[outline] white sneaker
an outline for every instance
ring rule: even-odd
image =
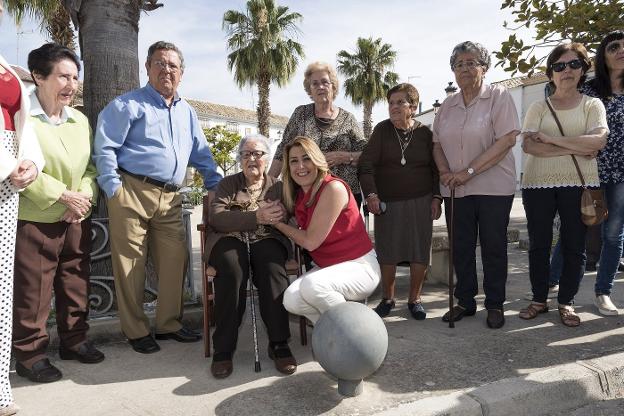
[[[549,286],[549,289],[547,297],[549,299],[556,299],[558,296],[559,289],[559,285],[555,285],[553,286]],[[523,299],[531,301],[533,300],[533,292],[531,291],[526,292]]]
[[[548,299],[554,299],[558,297],[559,287],[558,283],[557,285],[549,286],[548,296]]]
[[[614,316],[620,314],[617,308],[612,302],[609,295],[598,295],[595,299],[595,304],[599,311],[603,315],[610,316]]]

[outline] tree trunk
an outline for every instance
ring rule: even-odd
[[[270,122],[270,105],[269,101],[270,85],[270,75],[266,73],[261,73],[257,82],[259,102],[257,107],[258,127],[259,133],[269,138]]]
[[[372,132],[372,115],[373,103],[365,101],[363,105],[363,131],[364,135],[367,140],[369,139]]]
[[[92,128],[95,128],[99,112],[114,98],[139,86],[138,39],[138,26],[141,2],[137,0],[110,0],[106,1],[90,0],[82,0],[78,14],[80,45],[84,67],[84,111],[90,121]]]
[[[114,98],[139,86],[138,47],[138,26],[141,2],[137,0],[82,0],[76,14],[78,26],[81,55],[84,65],[83,110],[90,122],[92,129],[96,129],[98,113]],[[92,259],[91,276],[112,276],[112,267],[109,255]],[[93,218],[107,218],[106,199],[101,191]],[[104,243],[107,248],[103,251],[111,253],[105,240]],[[107,219],[102,223],[107,226]]]

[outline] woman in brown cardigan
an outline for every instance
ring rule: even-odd
[[[412,117],[417,108],[419,97],[418,91],[410,84],[404,83],[391,88],[387,94],[390,118],[377,124],[359,159],[359,178],[369,211],[375,214],[375,246],[379,263],[381,267],[383,298],[375,310],[381,317],[387,316],[395,305],[394,295],[396,267],[398,263],[408,262],[410,266],[410,290],[408,298],[408,308],[413,318],[420,320],[425,319],[426,313],[421,303],[420,295],[429,261],[433,219],[439,218],[441,213],[441,201],[438,171],[432,156],[432,132]]]
[[[226,378],[233,372],[232,356],[237,344],[238,331],[245,308],[247,280],[249,276],[249,258],[251,259],[252,279],[258,290],[260,313],[266,326],[269,339],[269,357],[273,359],[277,370],[285,374],[295,373],[297,364],[286,342],[290,337],[288,315],[282,303],[283,294],[289,284],[285,267],[291,246],[290,241],[275,229],[272,225],[282,220],[286,214],[281,204],[282,184],[266,174],[267,162],[270,158],[270,145],[266,137],[259,135],[251,135],[242,139],[239,146],[238,158],[243,172],[225,177],[219,184],[211,208],[209,224],[213,232],[208,233],[205,256],[218,273],[214,281],[216,294],[214,303],[216,328],[213,335],[214,353],[211,369],[214,378]],[[247,251],[247,240],[250,245],[250,256]]]

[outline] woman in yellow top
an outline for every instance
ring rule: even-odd
[[[45,167],[36,180],[23,191],[20,197],[16,245],[13,348],[17,374],[36,382],[51,382],[62,378],[61,372],[51,364],[46,355],[49,337],[46,331],[46,323],[54,290],[56,309],[56,322],[61,343],[59,352],[61,359],[71,359],[86,363],[96,363],[104,360],[104,355],[87,342],[88,293],[90,268],[91,234],[90,215],[93,201],[97,198],[96,170],[91,162],[92,137],[87,118],[69,105],[77,89],[80,63],[74,52],[58,44],[46,44],[28,54],[28,65],[36,85],[31,97],[30,118],[46,161]]]
[[[582,222],[580,208],[582,184],[572,158],[576,158],[586,184],[591,187],[600,186],[595,155],[606,144],[607,124],[605,108],[600,100],[581,94],[578,89],[583,83],[590,64],[585,47],[577,42],[556,46],[547,59],[547,75],[554,92],[546,101],[541,100],[534,103],[528,109],[523,126],[523,149],[528,154],[522,181],[522,193],[530,241],[529,256],[529,270],[533,296],[531,304],[519,313],[521,319],[532,319],[548,310],[547,304],[550,250],[552,245],[554,215],[558,212],[561,220],[560,239],[562,244],[563,262],[558,299],[558,309],[562,323],[567,326],[580,326],[580,320],[572,305],[584,272],[586,227]],[[547,104],[552,106],[563,128],[563,136]]]

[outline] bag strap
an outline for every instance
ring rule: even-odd
[[[546,98],[546,103],[555,121],[562,136],[565,136],[562,126],[559,120],[555,111],[550,102],[549,98]],[[584,179],[577,161],[575,155],[570,155],[573,161],[581,182],[583,189],[584,187],[585,190],[586,186]]]

